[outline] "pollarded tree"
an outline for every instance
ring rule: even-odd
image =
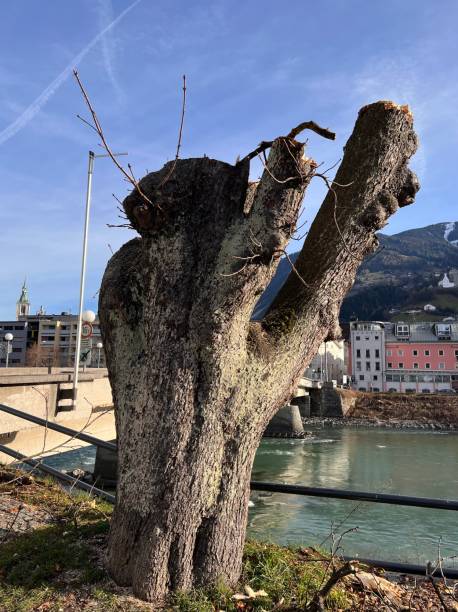
[[[295,267],[261,323],[249,322],[255,303],[275,272],[276,266],[294,230],[305,189],[316,172],[316,164],[304,155],[304,145],[296,139],[299,129],[262,146],[271,147],[261,181],[249,183],[250,155],[233,165],[205,157],[179,160],[145,176],[123,204],[128,219],[141,236],[128,242],[110,260],[103,279],[99,310],[115,407],[119,460],[117,499],[109,539],[109,570],[120,585],[133,585],[134,594],[149,601],[160,600],[171,591],[223,581],[233,585],[239,578],[247,518],[250,475],[255,452],[268,421],[290,397],[298,379],[323,340],[338,334],[338,311],[364,257],[377,247],[375,233],[399,207],[412,203],[419,184],[407,165],[418,144],[409,110],[389,102],[378,102],[362,108],[335,179],[311,227]],[[312,124],[304,124],[328,137],[330,133]]]

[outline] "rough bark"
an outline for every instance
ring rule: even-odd
[[[110,260],[102,283],[99,310],[115,407],[119,458],[117,500],[109,540],[109,568],[117,583],[133,586],[135,594],[150,601],[158,601],[172,591],[221,581],[234,585],[239,577],[247,517],[250,472],[256,449],[268,420],[288,398],[300,374],[324,338],[335,331],[339,306],[365,254],[374,246],[374,234],[398,206],[412,201],[418,186],[406,163],[417,147],[411,117],[405,108],[381,101],[361,111],[335,182],[353,184],[347,188],[334,187],[337,195],[336,210],[332,193],[327,197],[311,229],[296,267],[300,276],[293,273],[262,324],[250,324],[250,315],[257,299],[274,274],[279,259],[295,227],[304,192],[317,166],[303,155],[305,147],[290,135],[274,140],[260,183],[248,183],[249,156],[234,166],[207,158],[179,160],[170,179],[161,185],[170,165],[143,178],[139,185],[153,206],[134,192],[123,202],[127,216],[141,237],[126,244]]]

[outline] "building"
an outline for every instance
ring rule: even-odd
[[[78,316],[65,312],[57,315],[40,314],[26,316],[27,328],[27,342],[26,365],[38,367],[51,365],[63,367],[73,367],[74,363],[77,337]],[[81,362],[91,367],[97,367],[99,363],[101,367],[105,367],[105,358],[103,349],[100,350],[100,362],[99,360],[99,350],[97,344],[102,343],[98,317],[92,325],[92,337],[83,343],[81,353]]]
[[[8,365],[11,367],[20,367],[25,365],[26,358],[27,338],[27,321],[0,321],[0,367],[6,367],[6,352],[9,344],[4,339],[5,335],[10,332],[13,336],[13,340],[11,342],[11,351],[8,360]]]
[[[28,317],[30,310],[30,302],[28,296],[28,292],[26,284],[26,280],[25,279],[22,287],[21,294],[16,304],[16,320],[20,320],[21,317]]]
[[[418,393],[451,392],[458,389],[458,323],[432,322],[407,323],[401,322],[357,322],[350,323],[350,349],[351,361],[349,369],[352,377],[352,387],[364,391],[385,391]]]
[[[346,382],[346,372],[347,374],[345,355],[345,345],[344,340],[333,340],[321,343],[317,353],[312,360],[309,366],[305,372],[304,377],[314,380],[321,381],[330,381],[334,380],[339,384]]]
[[[385,339],[384,328],[385,324],[381,322],[358,322],[350,322],[349,373],[352,377],[352,387],[365,391],[379,391],[383,390],[383,385],[385,366]]]
[[[4,367],[6,363],[6,356],[7,344],[4,340],[4,335],[9,332],[13,334],[12,350],[9,356],[9,366],[25,366],[38,367],[49,366],[74,367],[78,320],[78,316],[65,312],[58,315],[47,315],[42,306],[35,315],[30,314],[30,301],[25,280],[19,298],[16,304],[16,321],[0,321],[0,367]],[[102,343],[98,317],[92,325],[92,337],[82,340],[81,355],[80,362],[92,367],[105,367],[106,363],[103,349],[98,349],[97,344]]]

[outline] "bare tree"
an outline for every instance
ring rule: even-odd
[[[406,165],[418,146],[409,109],[389,102],[377,102],[361,109],[335,179],[309,231],[294,269],[261,323],[249,322],[254,305],[273,275],[295,227],[305,189],[316,172],[316,164],[304,155],[304,144],[297,140],[300,126],[285,136],[264,144],[234,165],[208,158],[176,159],[143,178],[122,204],[129,221],[141,236],[128,242],[109,260],[100,291],[99,312],[115,406],[119,460],[117,499],[109,540],[109,570],[120,585],[132,585],[136,595],[157,602],[171,591],[224,581],[232,585],[239,579],[247,516],[250,475],[255,452],[267,423],[289,397],[321,342],[339,334],[338,311],[364,257],[377,247],[376,233],[399,207],[412,203],[420,185]],[[249,183],[250,159],[270,148],[260,182]],[[310,122],[306,126],[327,136],[331,134]]]

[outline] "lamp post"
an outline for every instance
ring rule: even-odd
[[[79,313],[75,352],[75,360],[73,382],[73,398],[72,409],[76,408],[79,369],[80,361],[81,345],[83,325],[87,323],[90,327],[95,320],[96,316],[94,312],[89,309]],[[84,337],[89,337],[93,334],[88,335]]]
[[[77,340],[74,365],[73,388],[73,399],[71,409],[76,409],[78,378],[79,363],[81,343],[81,334],[83,319],[83,309],[85,281],[87,252],[88,236],[92,187],[92,182],[95,158],[106,157],[111,157],[107,154],[100,154],[96,155],[93,151],[89,151],[86,198],[85,213],[85,219],[83,235],[83,246],[80,281],[79,308],[78,313]],[[127,153],[116,153],[115,157],[123,155],[127,155]]]
[[[12,343],[14,337],[13,334],[9,332],[5,334],[4,339],[6,340],[7,344],[6,358],[6,362],[5,367],[8,368],[9,362],[9,355],[11,347],[11,341]]]
[[[98,342],[96,346],[97,346],[98,352],[97,368],[99,369],[100,367],[101,349],[103,348],[103,344],[100,342]]]

